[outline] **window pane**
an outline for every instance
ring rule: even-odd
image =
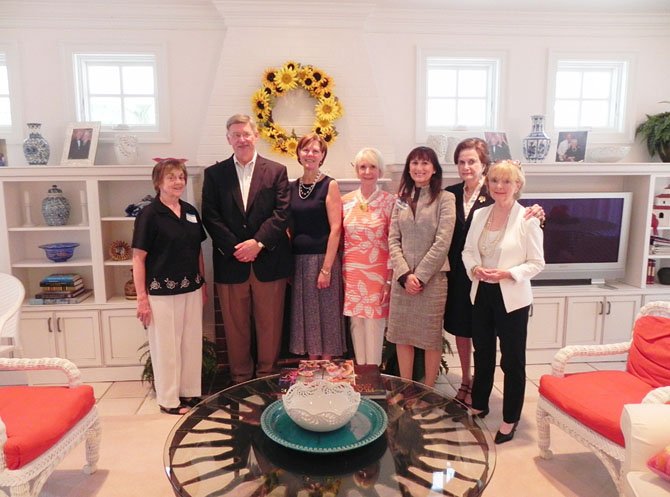
[[[8,77],[7,67],[4,65],[0,65],[0,94],[7,95],[9,94],[9,90]]]
[[[124,93],[129,94],[133,94],[154,95],[154,71],[152,66],[126,66],[122,68],[123,86]]]
[[[11,126],[12,122],[11,123],[10,101],[8,97],[0,97],[0,126]]]
[[[101,121],[105,125],[114,125],[124,122],[122,121],[121,104],[121,99],[112,97],[92,97],[90,100],[90,121]]]
[[[607,101],[584,101],[582,104],[582,113],[581,126],[600,127],[606,127],[610,125],[609,114],[609,106]]]
[[[610,98],[611,76],[610,72],[585,72],[583,82],[583,92],[582,94],[583,98]]]
[[[487,89],[487,70],[461,70],[459,72],[458,85],[459,97],[485,97]]]
[[[427,103],[426,116],[426,123],[428,127],[454,126],[456,124],[455,117],[455,99],[429,99]]]
[[[572,98],[579,98],[581,93],[581,73],[573,71],[558,71],[556,77],[556,84],[555,95],[557,99]]]
[[[554,122],[554,127],[575,127],[579,126],[579,112],[580,108],[579,101],[569,100],[561,100],[556,102],[554,110],[555,115]]]
[[[114,66],[88,65],[88,89],[90,94],[118,94],[121,92],[119,75],[119,68]]]
[[[486,101],[483,99],[476,99],[466,100],[460,99],[458,102],[458,125],[469,126],[486,126]]]
[[[155,103],[153,98],[143,97],[129,97],[124,100],[125,106],[125,123],[129,125],[155,125]]]

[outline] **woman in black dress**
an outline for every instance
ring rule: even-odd
[[[342,222],[342,203],[339,188],[335,180],[321,172],[320,168],[327,154],[327,145],[324,139],[313,132],[300,139],[297,147],[298,161],[303,167],[303,175],[290,185],[291,233],[294,261],[294,272],[292,283],[290,352],[299,355],[307,354],[310,359],[329,359],[343,354],[346,349],[343,322],[343,300],[341,262],[338,252]]]
[[[456,221],[448,255],[450,266],[448,274],[448,288],[444,319],[444,329],[454,335],[462,371],[462,382],[455,399],[470,404],[471,385],[472,325],[472,305],[469,298],[471,282],[466,273],[461,256],[474,210],[494,203],[484,186],[484,173],[490,162],[488,147],[485,141],[478,138],[470,138],[458,143],[454,153],[454,161],[457,166],[459,177],[464,181],[447,187],[446,190],[454,194],[456,206]]]

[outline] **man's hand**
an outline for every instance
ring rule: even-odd
[[[253,239],[250,239],[235,245],[235,251],[233,255],[238,261],[246,263],[249,262],[253,262],[256,258],[261,249],[257,241]]]

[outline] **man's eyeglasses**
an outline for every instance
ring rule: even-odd
[[[250,139],[253,135],[252,133],[246,132],[241,133],[239,132],[235,132],[233,133],[229,133],[228,135],[231,139],[238,140],[242,138],[246,139]]]

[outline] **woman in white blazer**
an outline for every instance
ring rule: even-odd
[[[473,304],[473,334],[475,377],[472,392],[472,411],[479,417],[485,417],[489,411],[488,402],[493,385],[496,357],[496,337],[500,339],[501,365],[504,374],[503,421],[495,438],[497,445],[513,439],[523,405],[525,385],[525,355],[529,307],[532,302],[530,279],[544,269],[543,235],[538,218],[524,219],[525,208],[516,202],[525,183],[525,178],[519,162],[503,161],[492,165],[486,177],[488,189],[495,202],[490,206],[476,211],[463,249],[463,263],[472,282],[470,297]]]

